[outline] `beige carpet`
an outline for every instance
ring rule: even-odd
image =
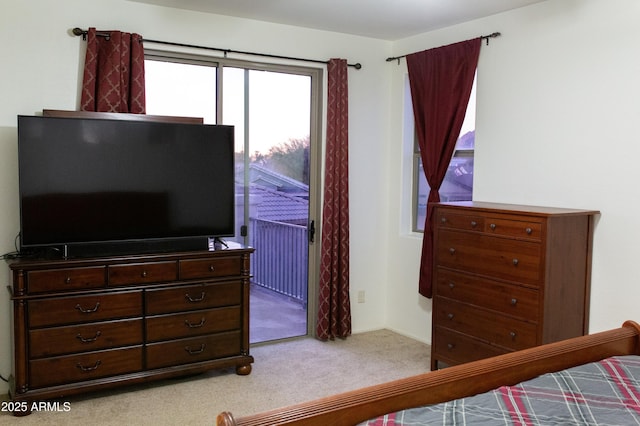
[[[184,379],[168,380],[149,385],[125,387],[114,391],[94,393],[82,398],[75,397],[63,400],[71,403],[70,412],[35,412],[28,417],[16,418],[5,412],[0,413],[0,425],[127,425],[214,425],[217,414],[222,411],[230,411],[236,415],[245,415],[318,398],[337,393],[429,371],[429,346],[411,339],[386,330],[353,335],[347,339],[325,342],[307,338],[251,347],[251,354],[256,358],[250,376],[237,376],[233,370],[220,370]]]

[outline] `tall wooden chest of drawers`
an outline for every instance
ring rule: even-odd
[[[437,369],[440,362],[450,366],[581,335],[588,333],[591,258],[594,222],[597,211],[579,210],[472,202],[438,203],[433,210],[434,240],[433,308],[431,370]]]
[[[238,374],[250,374],[253,358],[249,353],[249,261],[253,248],[239,247],[226,250],[61,260],[14,260],[8,265],[12,271],[13,333],[14,350],[13,371],[10,382],[10,395],[18,407],[29,407],[33,402],[128,384],[203,372],[212,368],[235,367]],[[15,415],[29,414],[25,412],[13,411]]]

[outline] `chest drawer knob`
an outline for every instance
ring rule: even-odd
[[[446,217],[441,217],[441,223],[443,223],[443,224],[447,222],[447,221]]]
[[[455,348],[455,344],[451,343],[448,343],[447,345],[447,349],[450,351],[454,349]]]
[[[448,319],[451,320],[454,318],[454,314],[453,313],[449,313],[447,316]]]
[[[83,365],[79,363],[75,366],[84,372],[87,372],[94,371],[101,365],[101,361],[99,360],[92,366],[83,366]]]
[[[452,289],[455,287],[455,283],[453,282],[449,282],[449,288]]]
[[[510,302],[511,305],[514,306],[517,304],[517,300],[516,298],[512,298]]]
[[[531,235],[532,233],[532,228],[528,227],[525,230],[526,234]]]
[[[205,321],[206,321],[204,317],[202,317],[199,323],[192,323],[187,320],[184,321],[188,328],[198,328],[202,327],[205,323]]]
[[[514,331],[512,331],[509,333],[509,337],[510,336],[512,340],[516,340],[515,339],[517,335],[518,334]]]
[[[494,223],[490,224],[490,228],[491,230],[495,230],[496,229],[496,225],[497,224]]]
[[[512,261],[513,265],[516,266],[518,265],[519,261],[517,258],[514,258]]]
[[[472,228],[476,228],[477,226],[477,222],[475,221],[471,221],[471,226]]]
[[[214,266],[213,265],[209,265],[209,272],[214,272],[215,270]]]
[[[206,294],[203,290],[200,295],[199,297],[192,297],[189,293],[185,294],[185,298],[190,302],[195,303],[203,301],[205,298]]]
[[[70,284],[71,282],[71,277],[67,276],[64,281],[65,283],[66,284]]]
[[[143,271],[141,274],[142,279],[143,278],[146,278],[148,276],[147,271]]]
[[[454,248],[449,248],[449,251],[451,255],[455,255],[456,251],[456,249]]]
[[[206,346],[203,342],[198,349],[193,349],[189,346],[186,346],[185,349],[190,355],[196,355],[201,353],[205,351]]]
[[[83,338],[81,334],[77,334],[76,338],[82,342],[83,343],[91,343],[96,341],[101,334],[101,331],[97,331],[93,338]]]
[[[83,313],[91,313],[95,312],[99,309],[100,305],[100,302],[96,302],[95,306],[92,308],[84,308],[79,304],[76,305],[75,308],[76,309]]]

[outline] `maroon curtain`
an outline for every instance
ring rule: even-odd
[[[433,238],[432,217],[432,203],[440,201],[439,190],[451,159],[463,123],[468,102],[471,92],[481,45],[481,37],[463,42],[411,54],[406,57],[414,112],[415,126],[425,174],[430,187],[424,232],[420,270],[419,293],[431,299],[432,293]]]
[[[351,334],[351,319],[349,293],[349,220],[348,177],[348,102],[347,61],[340,59],[331,59],[328,64],[328,94],[324,197],[321,245],[321,258],[319,288],[319,299],[317,329],[317,338],[325,340],[337,337],[344,338]]]
[[[81,98],[81,111],[117,112],[145,114],[145,108],[144,52],[142,44],[142,37],[137,34],[131,34],[118,31],[103,31],[97,32],[95,28],[89,28],[87,35],[87,47]]]

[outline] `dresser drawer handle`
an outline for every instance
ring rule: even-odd
[[[79,363],[76,365],[77,367],[78,368],[84,372],[88,372],[96,370],[101,364],[101,361],[99,360],[92,366],[83,366],[83,365]]]
[[[147,271],[143,271],[141,274],[142,279],[143,278],[147,278]]]
[[[471,223],[470,223],[472,228],[478,227],[477,226],[477,222],[475,221],[471,221]]]
[[[205,291],[204,293],[203,291],[200,296],[195,298],[191,296],[187,293],[186,295],[185,293],[185,298],[186,298],[188,302],[195,303],[203,301],[206,295]]]
[[[512,298],[510,302],[511,305],[514,306],[517,304],[517,300],[516,298]]]
[[[525,232],[529,235],[533,234],[532,233],[532,228],[528,227],[525,230]]]
[[[513,265],[516,266],[519,264],[519,260],[516,258],[515,257],[512,261]]]
[[[201,353],[205,351],[206,346],[203,342],[198,349],[191,349],[191,347],[189,346],[187,346],[184,348],[186,352],[187,352],[191,355],[196,355]]]
[[[441,217],[441,223],[446,223],[447,221],[446,217]]]
[[[76,338],[82,342],[83,343],[91,343],[96,341],[101,334],[101,331],[97,331],[94,337],[90,338],[83,338],[81,334],[77,334]]]
[[[512,340],[516,340],[515,339],[517,335],[517,333],[515,331],[511,331],[509,334]]]
[[[214,272],[215,270],[214,266],[212,265],[210,265],[208,269],[209,269],[209,272]]]
[[[204,317],[202,317],[199,323],[191,323],[187,320],[184,321],[186,325],[190,328],[198,328],[203,326],[205,322],[206,321]]]
[[[72,278],[67,276],[65,279],[65,284],[70,284],[72,280],[70,279]]]
[[[451,343],[448,343],[447,345],[447,349],[450,351],[454,349],[455,348],[455,344]]]
[[[455,287],[455,283],[453,282],[449,282],[449,288],[452,289]]]
[[[491,230],[495,230],[496,228],[496,224],[492,223],[491,225],[490,223],[490,228]]]
[[[448,319],[451,320],[454,318],[454,314],[453,313],[449,313],[447,316]]]
[[[96,312],[99,308],[100,304],[100,302],[96,302],[94,308],[85,309],[79,304],[76,305],[75,308],[76,309],[83,313],[92,313]]]
[[[449,248],[449,251],[451,255],[455,255],[456,251],[456,249],[454,248]]]

